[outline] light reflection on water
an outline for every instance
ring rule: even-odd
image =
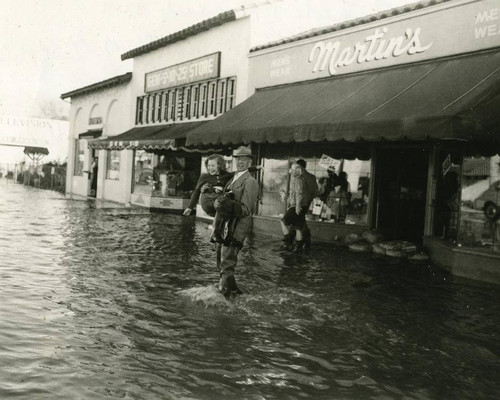
[[[454,281],[437,269],[320,247],[308,256],[299,257],[276,252],[277,241],[256,238],[243,250],[237,277],[245,294],[234,303],[205,307],[178,292],[216,284],[213,247],[208,243],[206,225],[191,218],[151,213],[142,209],[107,208],[96,202],[66,200],[56,193],[0,182],[0,398],[83,399],[112,398],[145,399],[221,399],[225,398],[272,399],[366,399],[414,399],[498,398],[498,389],[500,298],[497,287]]]

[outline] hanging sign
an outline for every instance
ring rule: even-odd
[[[341,161],[333,158],[325,154],[323,154],[320,159],[318,163],[319,166],[323,168],[328,169],[329,167],[333,167],[338,171],[340,167]]]
[[[91,117],[93,118],[89,118],[89,125],[99,125],[103,123],[102,117]]]
[[[452,165],[451,156],[451,154],[448,154],[442,164],[442,174],[443,178],[449,171]]]

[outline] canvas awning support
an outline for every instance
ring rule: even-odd
[[[23,153],[27,155],[30,159],[36,162],[38,162],[40,159],[49,154],[49,152],[47,148],[41,147],[31,147],[27,146],[26,148],[25,146]]]
[[[100,130],[89,130],[78,135],[79,139],[95,139],[102,136],[102,129],[98,129]]]
[[[186,145],[193,146],[218,144],[233,145],[256,143],[274,143],[340,141],[460,140],[465,141],[480,140],[500,142],[500,132],[496,131],[500,123],[500,51],[488,52],[376,70],[361,73],[258,89],[255,94],[233,109],[199,129],[192,130],[187,136]]]

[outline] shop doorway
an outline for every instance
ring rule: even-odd
[[[89,167],[88,176],[88,188],[87,192],[88,196],[95,198],[97,193],[97,185],[98,179],[97,181],[98,171],[98,162],[97,151],[93,148],[90,153]]]
[[[382,149],[377,152],[376,173],[376,225],[378,230],[391,240],[405,240],[421,244],[424,231],[428,167],[429,159],[429,150],[425,148],[392,148],[390,149]]]

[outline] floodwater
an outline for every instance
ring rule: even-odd
[[[59,194],[0,181],[0,399],[396,399],[499,399],[499,359],[500,295],[497,287],[470,281],[459,281],[432,266],[410,264],[318,245],[310,255],[294,256],[277,252],[278,240],[254,239],[242,254],[236,278],[245,294],[232,303],[194,301],[192,291],[210,292],[217,280],[212,245],[207,242],[207,225],[192,218],[153,213],[135,208],[124,209],[93,201],[69,201]]]

